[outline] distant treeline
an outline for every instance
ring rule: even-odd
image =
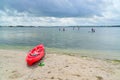
[[[113,25],[105,26],[107,25],[103,26],[27,26],[19,25],[17,26],[0,26],[1,27],[44,27],[48,28],[55,27],[120,27],[120,25]]]
[[[103,26],[68,26],[71,27],[120,27],[120,25],[113,25],[105,26],[107,25]]]

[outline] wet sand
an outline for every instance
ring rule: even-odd
[[[114,63],[114,62],[97,59],[90,58],[86,57],[79,57],[67,55],[60,54],[56,54],[47,52],[47,53],[44,59],[45,66],[38,66],[38,63],[37,63],[30,67],[26,65],[25,59],[27,51],[7,50],[0,49],[0,80],[120,80],[120,63]]]

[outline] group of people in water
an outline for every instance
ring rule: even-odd
[[[61,28],[63,29],[59,28],[59,31],[62,31],[60,30],[65,31],[65,28]]]
[[[59,28],[59,31],[65,31],[67,29],[63,28]],[[90,32],[95,32],[95,29],[93,28],[92,27]],[[75,28],[76,27],[73,27],[73,31]],[[78,31],[80,28],[81,27],[78,27]]]

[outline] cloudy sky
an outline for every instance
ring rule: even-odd
[[[27,25],[42,26],[59,26],[64,25],[62,26],[77,25],[119,25],[120,23],[120,0],[0,0],[0,25],[24,25],[29,26]]]

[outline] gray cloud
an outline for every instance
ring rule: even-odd
[[[46,26],[53,25],[90,25],[113,25],[120,24],[120,8],[119,10],[120,4],[120,0],[13,0],[1,0],[0,3],[0,25],[37,25],[35,26],[42,25],[48,25]]]
[[[102,0],[13,0],[15,1],[7,0],[1,0],[0,7],[1,10],[5,10],[6,8],[16,10],[19,12],[27,12],[31,14],[33,16],[40,16],[55,17],[91,17],[96,15],[97,16],[102,16],[101,12],[105,9],[103,9],[104,1]],[[11,13],[10,15],[12,15]]]

